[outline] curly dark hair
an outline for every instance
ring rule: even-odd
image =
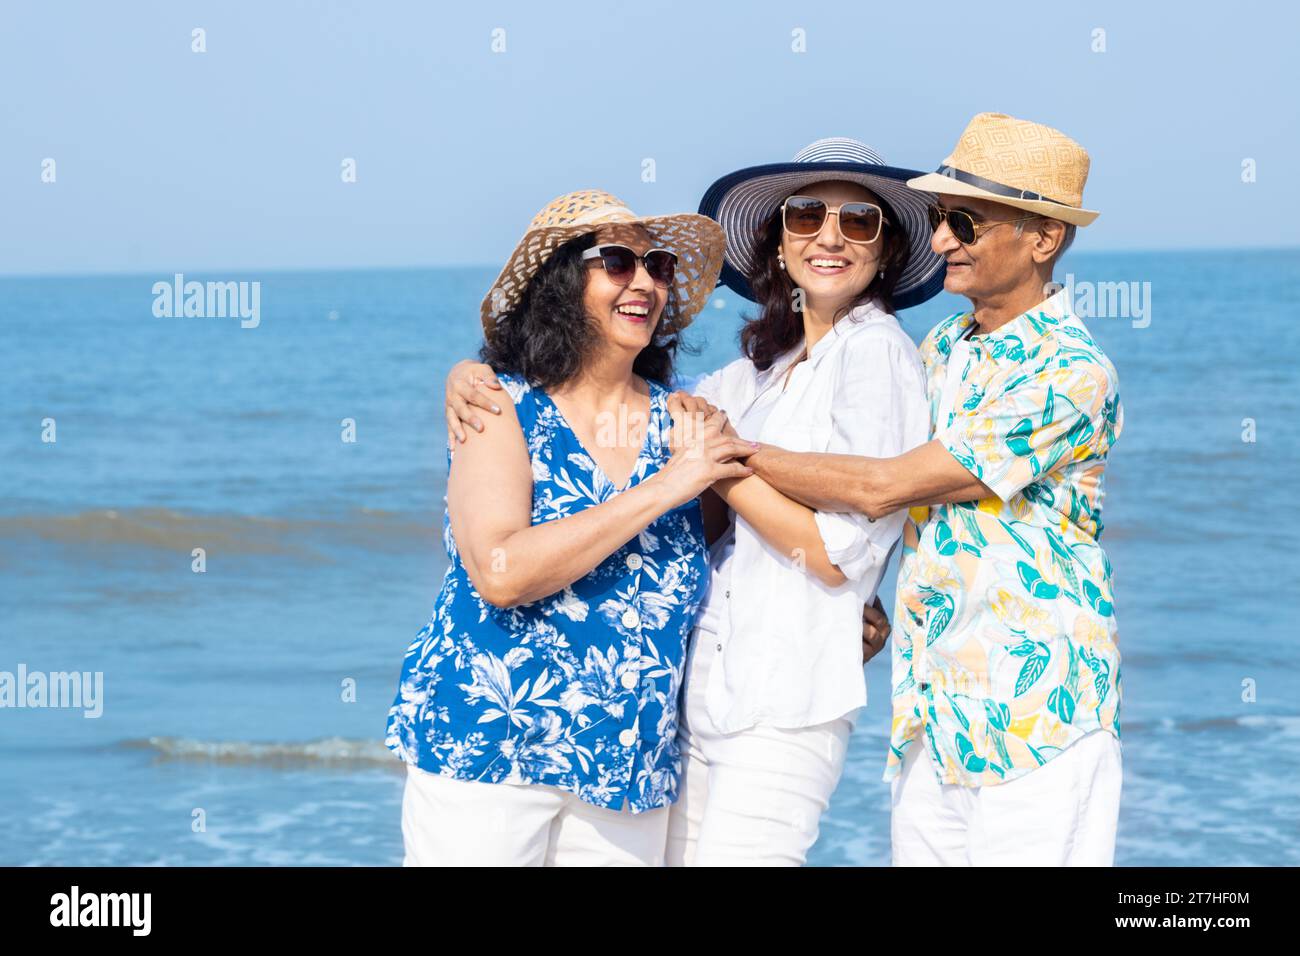
[[[795,284],[787,272],[778,266],[777,257],[783,235],[783,217],[779,206],[755,231],[757,241],[755,270],[747,277],[760,310],[757,316],[747,317],[740,334],[741,350],[760,371],[768,369],[776,359],[797,345],[804,336],[803,320],[794,307]],[[882,228],[883,250],[880,265],[885,275],[878,272],[871,282],[852,302],[833,317],[833,322],[852,309],[874,298],[887,311],[893,311],[892,297],[910,256],[910,247],[906,234],[895,225],[900,221],[886,201],[876,197],[888,222]]]
[[[535,387],[549,389],[576,378],[599,344],[599,329],[586,310],[584,300],[588,272],[580,254],[596,244],[597,236],[591,232],[562,243],[532,277],[518,304],[498,319],[492,333],[486,336],[478,358],[499,373],[517,373]],[[636,374],[668,387],[672,381],[677,350],[690,351],[680,340],[680,307],[675,287],[671,287],[653,340],[637,355],[632,369]]]

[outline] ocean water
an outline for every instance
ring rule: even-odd
[[[172,276],[0,279],[0,671],[103,673],[102,716],[58,708],[0,709],[0,864],[399,864],[402,766],[381,741],[405,645],[428,618],[445,563],[439,533],[446,473],[440,386],[451,363],[478,347],[478,301],[494,269],[185,276],[261,282],[260,325],[243,329],[236,318],[155,318],[152,283]],[[1109,469],[1103,543],[1114,563],[1124,678],[1124,792],[1117,851],[1118,864],[1300,864],[1300,684],[1295,618],[1300,566],[1287,524],[1300,451],[1297,375],[1300,251],[1070,255],[1064,266],[1082,291],[1092,282],[1138,283],[1146,315],[1102,315],[1087,321],[1119,370],[1126,420]],[[868,666],[870,696],[811,863],[887,865],[889,789],[881,780],[889,719],[887,661]],[[743,302],[723,288],[693,327],[683,373],[712,369],[734,358]],[[900,316],[914,339],[963,303],[946,295]],[[192,571],[192,549],[205,549],[206,571]],[[344,419],[355,423],[356,442],[341,441]]]

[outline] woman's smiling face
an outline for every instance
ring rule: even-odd
[[[603,339],[608,343],[639,351],[649,345],[667,302],[668,289],[657,286],[650,277],[643,263],[638,260],[634,276],[626,285],[617,284],[608,276],[599,259],[589,260],[584,302],[588,313],[599,328]],[[627,246],[640,256],[656,246],[648,231],[639,225],[612,224],[599,227],[596,234],[598,245],[609,243]]]
[[[837,215],[828,214],[819,232],[812,237],[795,236],[784,230],[780,247],[790,278],[812,303],[823,309],[834,309],[857,298],[875,278],[883,251],[883,233],[870,243],[848,242],[841,234]],[[832,211],[847,202],[867,202],[880,205],[880,199],[865,187],[851,182],[827,181],[800,188],[796,194],[823,200]]]

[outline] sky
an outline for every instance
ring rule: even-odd
[[[639,213],[694,211],[708,184],[734,168],[786,160],[812,140],[837,134],[865,140],[894,165],[930,171],[946,157],[969,118],[980,111],[1005,112],[1060,128],[1088,148],[1093,163],[1084,203],[1102,215],[1075,240],[1077,251],[1293,246],[1300,243],[1300,205],[1291,168],[1300,154],[1298,8],[1274,3],[869,3],[683,2],[571,4],[508,2],[58,2],[0,6],[0,275],[494,265],[503,261],[536,211],[562,192],[593,187],[612,191]],[[194,52],[194,29],[202,29],[205,52]],[[1254,182],[1242,182],[1245,162],[1253,161]],[[355,162],[355,182],[343,181],[348,160]]]

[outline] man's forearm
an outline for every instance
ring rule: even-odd
[[[910,506],[978,500],[995,494],[955,459],[939,441],[932,440],[895,458],[874,458],[839,454],[797,453],[764,444],[745,460],[757,475],[789,497],[821,512],[854,512],[878,519]]]
[[[858,512],[873,517],[880,517],[891,512],[880,510],[886,505],[872,491],[878,484],[877,478],[884,460],[851,455],[791,452],[774,446],[763,445],[745,461],[760,477],[789,497],[821,512]]]

